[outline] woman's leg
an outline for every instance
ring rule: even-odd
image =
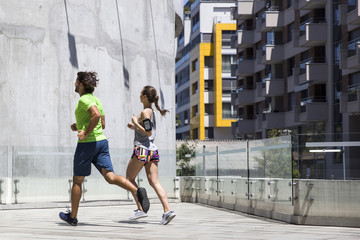
[[[137,176],[143,167],[144,166],[144,162],[139,161],[135,156],[131,158],[128,164],[126,173],[126,177],[132,184],[138,188],[138,186],[135,180]],[[137,193],[131,192],[138,208],[140,211],[144,211],[143,210],[140,204],[137,199],[136,194]]]
[[[169,203],[168,202],[168,198],[165,190],[162,186],[159,181],[158,174],[158,163],[156,162],[151,161],[145,165],[146,172],[149,183],[153,188],[156,192],[163,206],[164,213],[170,211]]]

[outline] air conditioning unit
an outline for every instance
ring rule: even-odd
[[[187,119],[185,119],[184,122],[185,125],[189,124],[189,120]]]

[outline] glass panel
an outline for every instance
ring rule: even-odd
[[[292,182],[291,136],[284,136],[280,137],[252,141],[250,141],[249,164],[249,198],[265,201],[282,202],[288,204],[292,204],[289,200],[292,196],[292,188],[288,186],[288,182]]]
[[[8,170],[8,151],[7,146],[0,146],[0,167],[1,165],[0,172],[0,178],[7,177],[8,175],[7,168]]]

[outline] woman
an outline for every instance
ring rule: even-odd
[[[132,117],[132,121],[127,125],[130,129],[135,130],[134,147],[133,153],[128,165],[126,176],[136,187],[137,185],[135,179],[141,169],[145,166],[146,173],[149,184],[153,187],[159,198],[163,206],[164,214],[163,213],[161,224],[166,225],[176,216],[175,212],[170,210],[167,195],[165,190],[159,182],[158,173],[158,167],[159,157],[158,150],[154,142],[156,134],[156,124],[155,115],[152,106],[152,102],[163,117],[168,110],[160,108],[158,104],[159,97],[155,88],[151,86],[145,86],[142,90],[140,96],[140,100],[143,105],[143,109],[139,116],[133,115]],[[133,192],[133,196],[136,202],[138,208],[133,216],[129,220],[135,220],[140,218],[147,217],[147,210],[144,210]]]

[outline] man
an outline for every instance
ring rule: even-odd
[[[135,194],[145,212],[149,210],[150,205],[145,188],[137,188],[127,179],[123,176],[115,175],[114,173],[109,151],[108,142],[102,131],[105,127],[105,117],[103,108],[101,102],[92,94],[98,81],[96,72],[78,72],[75,84],[75,90],[80,96],[75,112],[76,122],[71,125],[71,129],[77,132],[78,138],[78,142],[74,157],[74,161],[73,170],[74,170],[73,183],[71,194],[71,210],[66,213],[62,212],[58,213],[60,218],[71,225],[76,226],[78,221],[77,217],[79,205],[82,193],[81,187],[85,177],[90,175],[91,171],[91,162],[95,166],[109,184],[115,184]]]

